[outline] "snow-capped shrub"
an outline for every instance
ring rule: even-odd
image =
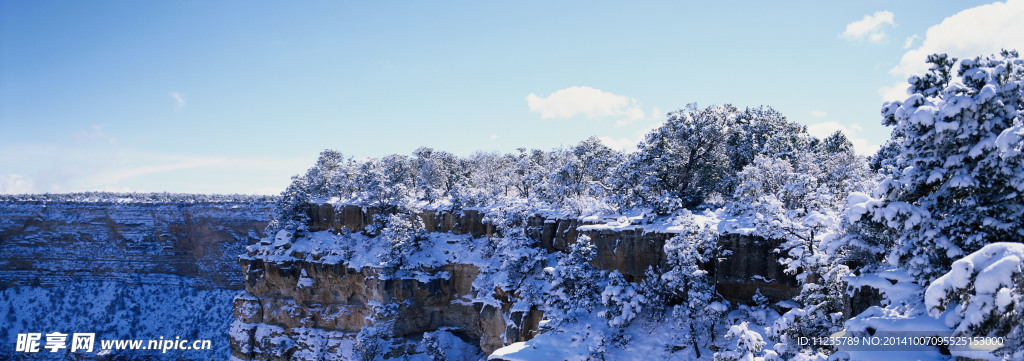
[[[954,262],[949,272],[936,279],[925,291],[925,304],[931,317],[940,317],[948,310],[952,311],[945,316],[946,325],[954,329],[954,336],[977,336],[1006,337],[1004,345],[997,353],[1012,359],[1024,358],[1024,243],[993,243]]]
[[[850,316],[844,314],[843,296],[846,291],[846,284],[843,278],[850,274],[845,266],[840,265],[836,267],[829,267],[825,273],[814,273],[820,276],[811,282],[803,282],[799,295],[794,300],[801,306],[790,310],[779,317],[772,326],[769,335],[776,343],[776,350],[782,356],[791,357],[806,350],[799,348],[796,341],[800,337],[823,337],[820,335],[830,335],[842,328],[843,321]],[[830,353],[835,349],[830,346],[810,345],[808,351],[812,354],[823,352]]]
[[[625,280],[623,276],[617,271],[611,271],[609,274],[608,282],[601,294],[601,302],[606,308],[606,310],[599,312],[599,316],[608,319],[608,325],[614,328],[623,328],[629,325],[642,309],[642,305],[646,302],[644,296],[638,293],[633,284]]]
[[[431,332],[428,332],[423,335],[420,345],[427,357],[432,361],[445,361],[445,354],[435,334]]]
[[[386,353],[390,348],[392,344],[390,339],[394,333],[395,321],[398,316],[399,304],[394,303],[384,304],[370,302],[372,313],[367,316],[367,323],[360,331],[357,335],[354,347],[360,360],[367,361],[371,361]]]
[[[666,304],[673,291],[668,288],[666,283],[661,281],[661,274],[652,267],[649,267],[645,272],[644,277],[639,284],[638,292],[644,299],[643,308],[651,320],[660,321],[664,314],[666,308]]]
[[[415,269],[418,265],[412,261],[415,255],[423,249],[423,243],[429,239],[425,228],[421,220],[418,216],[406,214],[391,214],[386,216],[382,215],[374,215],[382,220],[383,226],[375,240],[384,243],[386,252],[379,255],[381,266],[403,269]]]
[[[600,271],[590,264],[596,257],[596,248],[587,236],[582,235],[570,246],[569,252],[560,258],[556,267],[547,271],[550,285],[550,289],[548,297],[548,310],[552,312],[553,317],[562,320],[573,320],[577,317],[592,312],[595,306],[599,302],[600,286]]]
[[[740,324],[731,326],[724,337],[731,342],[729,345],[714,354],[714,361],[734,361],[747,360],[751,361],[755,360],[755,356],[760,353],[766,344],[761,335],[756,332],[749,330],[747,321]]]

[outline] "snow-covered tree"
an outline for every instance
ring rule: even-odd
[[[308,213],[309,209],[310,193],[308,180],[304,177],[296,175],[292,177],[292,181],[289,185],[282,193],[275,206],[276,212],[273,218],[267,227],[266,233],[271,234],[276,234],[279,230],[302,231],[308,230],[309,217]]]
[[[589,263],[596,258],[596,247],[586,235],[580,235],[576,241],[570,247],[569,252],[560,258],[556,267],[547,271],[550,287],[547,302],[548,309],[554,318],[563,321],[571,321],[580,316],[589,314],[599,302],[599,297],[601,290],[599,281],[601,272]]]
[[[476,152],[465,159],[466,177],[457,182],[451,191],[453,210],[459,210],[464,207],[472,207],[498,203],[498,200],[514,196],[514,188],[511,181],[507,178],[514,162],[514,156],[510,154]]]
[[[727,147],[732,171],[737,173],[752,162],[758,155],[774,158],[791,159],[796,152],[808,148],[811,140],[806,131],[806,127],[798,123],[788,121],[783,115],[771,107],[764,106],[757,108],[748,108],[738,115],[736,125],[732,128]],[[726,195],[733,193],[735,185],[730,181],[728,185],[721,190]]]
[[[1000,55],[959,61],[944,55],[932,55],[927,59],[932,66],[926,75],[910,77],[910,95],[905,101],[887,103],[882,110],[884,124],[893,126],[893,140],[899,140],[898,151],[893,151],[895,158],[878,164],[892,164],[879,168],[883,178],[872,194],[851,197],[848,215],[850,233],[841,241],[850,259],[866,271],[895,263],[908,270],[922,282],[927,283],[949,270],[953,260],[995,242],[1019,242],[1024,234],[1024,156],[1012,150],[1015,125],[1020,124],[1024,102],[1021,81],[1024,76],[1024,61],[1014,52],[1004,52]]]
[[[528,151],[524,148],[518,148],[518,154],[513,156],[513,160],[510,168],[506,169],[503,178],[507,183],[514,190],[516,195],[523,198],[530,198],[538,186],[541,185],[546,175],[546,171],[545,166],[547,162],[545,152],[541,150],[535,149]]]
[[[460,158],[448,152],[438,151],[428,147],[420,147],[413,153],[415,157],[414,162],[418,170],[416,182],[423,199],[427,201],[432,202],[449,197],[452,191],[466,176],[465,166]]]
[[[654,208],[657,212],[665,214],[682,207],[690,207],[703,203],[705,197],[718,190],[718,184],[729,174],[730,162],[726,150],[731,128],[735,123],[740,111],[731,105],[713,106],[702,109],[691,103],[686,108],[670,113],[664,125],[648,134],[638,147],[637,151],[629,156],[617,172],[616,184],[620,205],[627,207],[639,206]]]
[[[376,239],[384,244],[385,253],[378,255],[382,266],[400,269],[414,269],[417,265],[411,261],[418,252],[422,251],[424,244],[429,238],[422,222],[418,216],[401,213],[387,215],[379,214],[374,216],[381,218],[383,226]]]
[[[377,159],[372,159],[361,164],[356,181],[360,187],[358,200],[378,209],[382,213],[386,214],[410,209],[412,202],[416,200],[415,185],[416,174],[408,157],[400,155],[392,155]]]
[[[843,265],[830,266],[826,264],[818,266],[814,272],[804,273],[809,277],[801,282],[800,294],[793,300],[800,306],[786,312],[778,318],[772,326],[769,336],[777,342],[775,351],[784,356],[793,356],[804,351],[814,353],[823,352],[830,353],[835,350],[831,346],[810,345],[807,350],[800,349],[797,342],[799,337],[821,337],[821,335],[830,335],[840,330],[844,320],[850,316],[844,314],[843,296],[846,292],[847,285],[843,278],[849,275],[849,270]]]
[[[749,329],[747,321],[739,324],[731,326],[725,336],[725,339],[730,341],[729,345],[714,354],[714,361],[754,361],[757,354],[761,353],[766,343],[760,334]]]
[[[717,292],[713,280],[702,266],[709,264],[715,255],[718,234],[707,227],[702,227],[694,223],[692,219],[684,219],[681,223],[681,230],[677,235],[667,241],[664,247],[668,269],[661,277],[667,288],[671,291],[670,302],[674,304],[672,314],[679,332],[674,335],[677,341],[691,348],[696,356],[700,358],[700,349],[714,341],[714,328],[721,320],[728,308],[727,303]]]
[[[1003,346],[996,353],[1010,359],[1024,359],[1024,243],[991,243],[975,252],[954,262],[949,272],[936,279],[925,291],[925,304],[931,317],[940,317],[948,310],[952,310],[952,314],[945,317],[947,325],[954,329],[954,336],[974,336],[1005,337]]]
[[[846,285],[842,278],[849,273],[845,266],[836,262],[823,248],[823,242],[833,238],[838,230],[839,216],[838,209],[849,191],[864,189],[868,183],[866,175],[867,162],[853,153],[852,146],[841,133],[836,133],[822,141],[813,141],[814,147],[791,153],[789,159],[775,158],[759,155],[738,174],[738,184],[730,212],[753,219],[756,226],[754,234],[768,239],[781,240],[779,247],[781,253],[780,263],[786,266],[785,272],[796,276],[802,290],[795,300],[800,306],[787,312],[773,325],[772,336],[779,344],[779,352],[791,356],[800,350],[788,348],[797,337],[830,334],[839,329],[844,318],[842,298]]]
[[[609,326],[616,328],[623,328],[629,325],[637,316],[646,300],[643,295],[638,293],[634,284],[625,280],[623,276],[617,271],[611,271],[608,278],[608,282],[601,294],[601,303],[607,308],[603,311],[599,312],[599,316],[606,318]]]
[[[378,303],[370,303],[372,312],[367,318],[367,323],[360,331],[357,335],[354,348],[360,360],[367,361],[372,361],[383,355],[390,350],[392,343],[389,339],[394,335],[395,323],[398,316],[399,304],[395,303],[382,304]]]
[[[553,152],[552,155],[558,155],[561,161],[549,162],[549,166],[552,173],[547,180],[548,197],[551,202],[565,207],[578,208],[574,211],[586,211],[579,205],[587,203],[600,203],[610,192],[610,178],[622,159],[622,155],[618,152],[605,145],[597,137],[591,137],[562,152]]]
[[[673,291],[669,289],[666,283],[661,281],[661,273],[653,267],[649,267],[645,272],[644,276],[638,286],[638,292],[644,299],[644,313],[647,319],[660,322],[663,318],[667,303]]]
[[[308,183],[310,197],[315,198],[327,198],[340,195],[342,193],[348,196],[350,192],[342,189],[350,186],[347,181],[346,177],[350,175],[354,166],[354,161],[345,158],[343,154],[334,150],[327,149],[321,152],[315,165],[308,170],[305,177]]]

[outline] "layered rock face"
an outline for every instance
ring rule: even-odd
[[[396,346],[402,346],[402,342],[422,337],[424,333],[445,328],[488,353],[505,344],[506,323],[502,311],[493,306],[469,302],[472,292],[472,284],[479,272],[474,265],[453,264],[427,270],[429,280],[383,278],[380,269],[366,268],[356,270],[340,265],[304,262],[266,262],[256,259],[241,261],[246,274],[247,295],[236,298],[234,308],[236,322],[232,327],[232,355],[238,359],[251,360],[331,359],[344,360],[353,358],[356,335],[368,324],[368,319],[380,305],[398,304],[388,336]],[[447,277],[429,277],[444,273]],[[522,339],[512,336],[513,341]]]
[[[83,280],[110,280],[151,284],[180,284],[184,278],[187,285],[204,288],[243,289],[243,276],[238,272],[236,260],[246,246],[259,240],[272,212],[272,204],[207,203],[203,204],[63,203],[0,202],[0,286],[7,287],[25,285],[55,286]]]
[[[666,260],[663,248],[667,240],[673,237],[672,233],[646,230],[642,224],[618,229],[588,228],[586,223],[575,219],[548,219],[538,216],[530,219],[531,236],[539,241],[539,245],[550,252],[565,251],[581,234],[588,236],[597,248],[597,257],[594,265],[600,270],[615,270],[624,275],[627,280],[635,282],[640,280],[649,267],[665,267]],[[799,292],[795,278],[783,272],[784,267],[777,262],[779,256],[775,251],[780,242],[739,234],[724,234],[719,240],[720,249],[730,250],[706,267],[715,276],[719,292],[731,302],[748,302],[758,289],[771,300],[783,300],[791,298]],[[495,232],[493,226],[483,221],[484,215],[474,209],[456,213],[441,211],[425,211],[418,214],[429,232],[451,232],[455,234],[469,234],[475,237],[492,236]],[[375,210],[351,205],[340,206],[326,205],[310,205],[309,212],[311,231],[348,229],[352,231],[360,230],[370,223]]]
[[[367,324],[367,318],[382,304],[399,304],[389,336],[403,343],[430,331],[446,328],[487,353],[507,344],[530,339],[535,335],[542,315],[539,311],[513,312],[511,304],[489,305],[469,301],[477,298],[472,286],[479,272],[475,265],[451,264],[427,270],[421,279],[387,279],[379,274],[386,270],[370,267],[355,270],[343,264],[325,264],[309,259],[269,259],[257,257],[242,257],[240,263],[245,273],[246,294],[236,299],[234,306],[235,323],[232,327],[232,355],[241,360],[344,359],[352,357],[357,333]],[[640,225],[614,229],[590,227],[579,221],[534,217],[530,221],[532,236],[549,252],[563,251],[582,234],[590,237],[597,249],[596,267],[603,270],[616,270],[632,281],[640,280],[649,267],[666,267],[663,244],[674,235],[666,232],[648,232]],[[718,281],[719,292],[731,301],[748,303],[758,290],[773,300],[787,299],[798,293],[795,280],[782,272],[773,253],[776,243],[754,237],[731,235],[722,239],[728,247],[737,250],[708,266]],[[308,210],[310,231],[359,231],[369,224],[375,211],[354,206],[311,205]],[[495,237],[495,228],[484,222],[482,213],[468,210],[463,212],[427,211],[418,214],[428,231],[480,237]]]
[[[0,332],[6,347],[0,348],[0,359],[159,359],[204,360],[228,358],[229,353],[227,333],[232,319],[231,302],[244,286],[244,277],[237,267],[237,258],[247,245],[257,242],[272,213],[273,203],[119,203],[83,202],[0,202],[0,312],[6,313]],[[17,333],[50,333],[95,332],[97,341],[95,352],[27,353],[15,353]],[[161,337],[211,341],[211,350],[163,353],[159,350],[100,351],[99,339],[157,339]]]

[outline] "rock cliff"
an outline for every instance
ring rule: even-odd
[[[0,358],[10,358],[18,333],[95,332],[97,339],[156,339],[161,337],[211,340],[213,349],[201,352],[172,354],[173,359],[223,359],[229,354],[227,332],[232,319],[231,301],[244,285],[244,277],[237,267],[237,258],[247,245],[258,241],[273,209],[273,203],[205,202],[129,202],[4,201],[0,206],[0,312],[7,311],[0,332],[7,347],[0,348]],[[139,358],[162,356],[159,351],[112,352],[101,356],[98,343],[96,352],[75,354],[76,359]],[[53,359],[53,354],[18,354],[17,359]]]
[[[367,267],[356,269],[344,264],[328,264],[299,252],[298,257],[261,257],[251,251],[239,261],[245,275],[246,293],[235,300],[234,311],[236,321],[232,327],[232,356],[244,360],[284,360],[299,357],[315,359],[342,359],[352,357],[356,336],[375,314],[375,307],[385,304],[398,304],[397,316],[390,329],[391,343],[410,343],[428,332],[441,329],[449,330],[486,353],[510,343],[529,339],[537,333],[542,314],[538,311],[514,310],[499,289],[494,296],[501,304],[495,305],[469,301],[478,298],[472,286],[480,271],[475,265],[454,263],[423,270],[419,280],[382,277],[383,268]],[[529,220],[531,234],[547,252],[563,251],[582,234],[589,236],[598,250],[593,265],[602,270],[617,270],[630,280],[640,281],[647,267],[665,267],[664,243],[674,234],[651,226],[655,231],[648,231],[643,224],[616,228],[592,227],[586,222],[535,216]],[[742,235],[728,235],[721,240],[732,252],[707,266],[717,279],[720,293],[732,302],[749,302],[757,290],[774,300],[788,299],[798,293],[795,280],[782,272],[774,254],[775,242]],[[461,212],[425,211],[418,214],[428,231],[483,238],[496,236],[495,230],[479,211],[468,210]],[[310,231],[359,231],[371,222],[375,210],[355,206],[311,205],[308,209]]]

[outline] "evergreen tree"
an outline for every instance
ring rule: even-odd
[[[619,169],[616,183],[620,204],[625,207],[651,207],[660,214],[666,214],[683,207],[691,207],[703,203],[705,197],[719,190],[717,185],[727,177],[730,165],[726,148],[731,129],[734,125],[739,114],[736,108],[730,105],[708,107],[701,109],[693,103],[685,108],[668,114],[668,119],[664,125],[648,134],[645,139],[638,147],[638,151],[630,155]]]
[[[664,248],[668,270],[660,277],[672,293],[670,302],[675,304],[671,312],[679,332],[674,336],[677,340],[690,348],[699,359],[702,349],[714,341],[714,327],[721,320],[728,308],[727,304],[716,291],[713,279],[703,267],[711,262],[715,254],[717,239],[717,233],[709,228],[696,225],[691,219],[686,219],[681,222],[682,229],[677,235],[667,241]]]
[[[596,248],[588,236],[582,235],[570,246],[569,253],[562,256],[558,261],[557,266],[550,270],[548,276],[550,287],[548,298],[548,309],[555,319],[562,321],[574,321],[577,317],[589,314],[599,302],[598,298],[601,290],[599,285],[600,273],[590,262],[596,258]]]
[[[878,162],[893,165],[880,167],[883,178],[872,194],[852,196],[848,213],[849,233],[842,241],[849,260],[868,271],[894,262],[908,270],[925,284],[948,270],[953,260],[993,242],[1019,242],[1024,236],[1024,199],[1020,195],[1024,190],[1024,155],[1012,152],[1015,124],[1020,124],[1024,99],[1021,82],[1024,77],[1024,61],[1014,52],[1003,52],[1002,55],[958,61],[945,55],[932,55],[927,59],[932,66],[926,75],[910,77],[911,94],[904,102],[889,102],[882,109],[884,124],[894,126],[892,139],[900,141],[894,159]]]

